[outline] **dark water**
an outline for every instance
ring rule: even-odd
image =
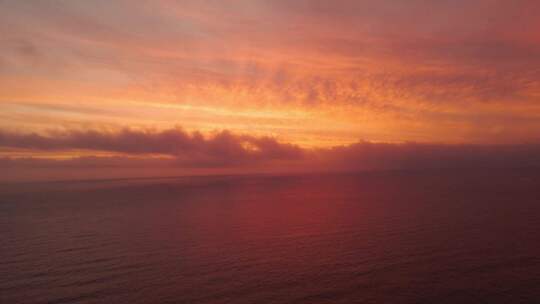
[[[368,173],[355,175],[297,176],[208,177],[168,179],[0,185],[0,303],[540,303],[540,172],[521,171],[497,172]]]

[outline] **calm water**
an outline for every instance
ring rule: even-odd
[[[540,303],[540,173],[519,171],[500,172],[369,173],[353,175],[299,176],[205,177],[169,179],[18,184],[0,185],[0,303]]]

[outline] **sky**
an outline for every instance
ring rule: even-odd
[[[434,0],[342,0],[134,1],[24,0],[0,0],[0,165],[4,181],[21,177],[142,175],[360,169],[482,166],[540,166],[536,156],[540,139],[540,1],[530,0]]]

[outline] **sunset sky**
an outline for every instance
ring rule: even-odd
[[[499,1],[495,0],[409,1],[372,0],[326,1],[315,0],[173,1],[26,1],[0,0],[0,165],[12,176],[23,169],[47,168],[42,175],[65,170],[142,167],[156,171],[177,168],[173,173],[216,172],[226,167],[229,173],[244,168],[278,168],[277,164],[301,168],[317,166],[347,168],[353,155],[357,166],[368,169],[383,158],[386,167],[406,158],[407,163],[447,158],[472,161],[492,157],[491,162],[528,158],[524,165],[531,165],[530,156],[540,150],[540,1],[530,0]]]

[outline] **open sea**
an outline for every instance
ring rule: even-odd
[[[274,176],[264,175],[19,183],[0,184],[0,304],[119,303],[503,303],[540,303],[540,172],[531,170],[493,170],[484,172],[464,171],[398,172],[345,174]]]

